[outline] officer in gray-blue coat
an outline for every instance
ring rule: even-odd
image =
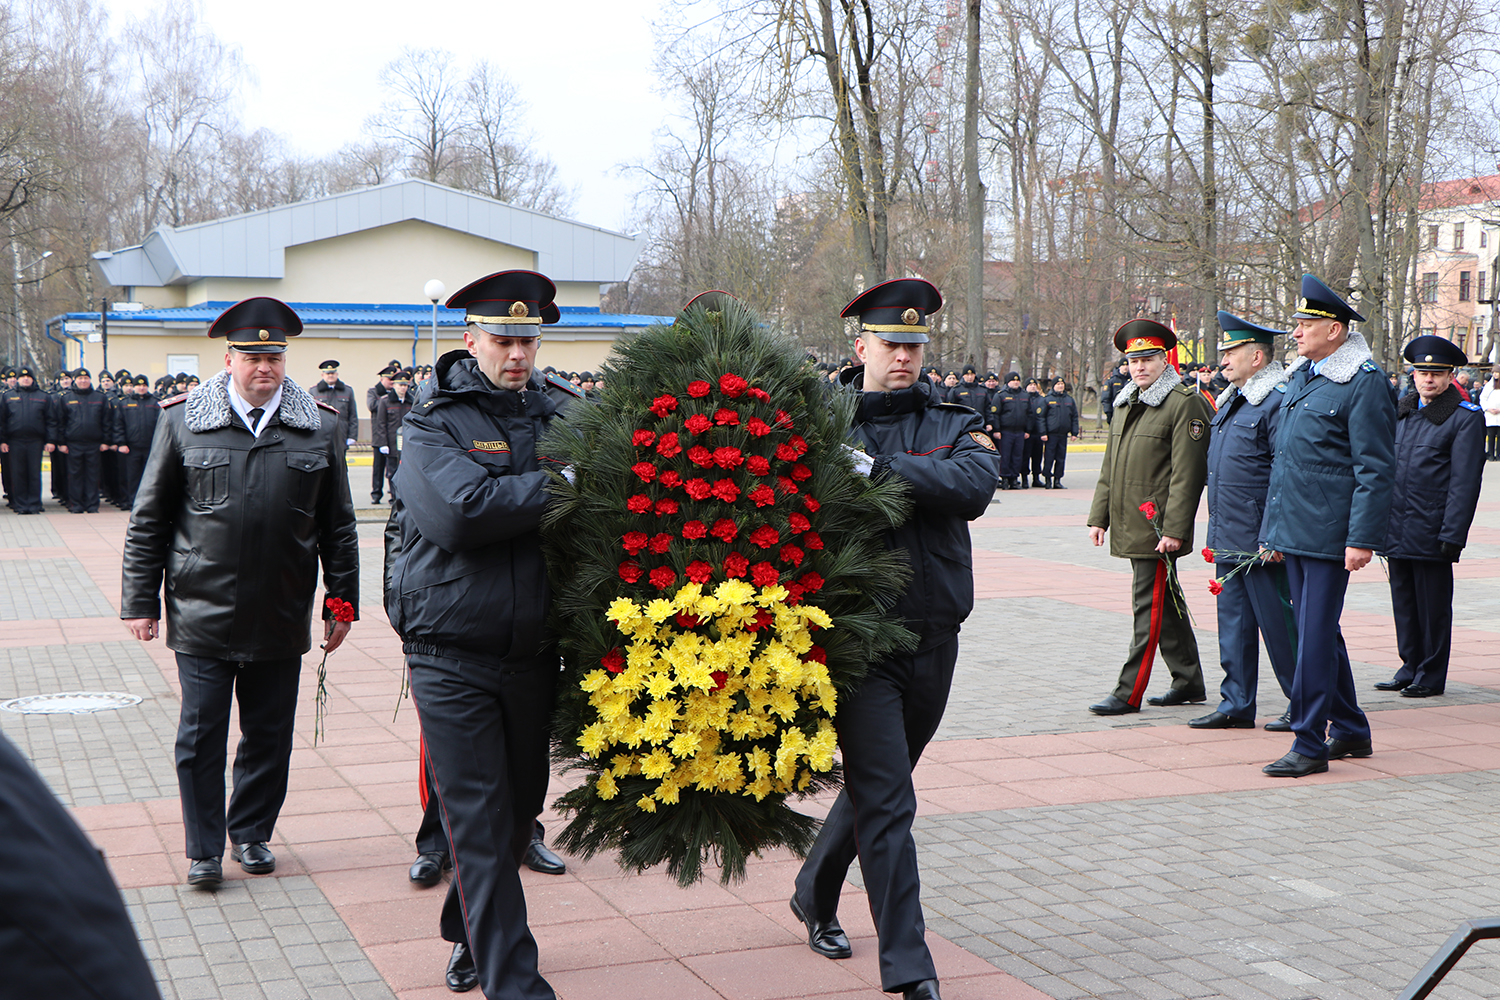
[[[1391,681],[1375,685],[1380,690],[1400,690],[1403,697],[1424,698],[1443,694],[1451,649],[1453,583],[1453,564],[1460,558],[1477,505],[1483,472],[1486,428],[1482,407],[1463,399],[1453,381],[1453,369],[1469,362],[1463,350],[1444,338],[1425,334],[1408,343],[1403,356],[1413,365],[1415,390],[1398,402],[1395,447],[1395,481],[1385,542],[1378,551],[1387,558],[1398,647],[1403,663]]]
[[[1284,694],[1290,699],[1295,663],[1294,627],[1285,564],[1261,561],[1256,556],[1286,382],[1284,366],[1274,355],[1274,341],[1285,332],[1265,328],[1220,310],[1217,318],[1224,335],[1218,349],[1226,375],[1233,384],[1217,397],[1208,449],[1207,498],[1209,509],[1207,540],[1221,588],[1217,598],[1220,662],[1224,671],[1219,709],[1189,722],[1190,727],[1204,729],[1253,729],[1255,724],[1260,636],[1264,638],[1272,668]],[[1271,731],[1290,731],[1286,716],[1266,725]]]
[[[1361,334],[1349,330],[1350,322],[1364,319],[1319,279],[1304,274],[1294,337],[1300,359],[1291,367],[1279,428],[1261,539],[1269,558],[1285,557],[1297,627],[1297,658],[1290,705],[1295,743],[1287,754],[1263,769],[1267,775],[1295,777],[1327,771],[1329,759],[1371,756],[1370,727],[1357,702],[1349,658],[1339,625],[1349,574],[1366,566],[1385,539],[1394,474],[1395,405],[1389,383]]]

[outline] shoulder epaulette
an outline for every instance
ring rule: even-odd
[[[575,386],[568,380],[562,379],[553,373],[546,373],[546,383],[550,386],[565,390],[575,397],[580,399],[585,398],[584,392],[579,388]]]
[[[161,402],[160,405],[163,408],[173,406],[185,401],[188,397],[188,393],[183,393],[170,398]]]
[[[1482,411],[1481,407],[1469,401],[1460,400],[1460,407],[1473,411]]]
[[[431,398],[423,402],[419,405],[414,405],[413,409],[423,412],[428,412],[433,408],[438,405],[451,401],[454,397],[445,395]]]
[[[1279,392],[1284,394],[1287,390],[1287,385],[1284,381],[1280,383],[1277,383],[1274,387],[1275,391]]]
[[[1381,370],[1379,366],[1372,360],[1368,359],[1360,364],[1361,370],[1376,372],[1380,372]]]
[[[315,399],[314,401],[316,406],[326,411],[339,415],[340,411],[336,408],[324,402]]]

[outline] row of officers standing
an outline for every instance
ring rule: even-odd
[[[1080,434],[1079,410],[1068,383],[1060,376],[1044,388],[1042,381],[1032,377],[1023,384],[1021,373],[1010,371],[1002,380],[993,370],[980,379],[976,367],[967,366],[961,376],[952,370],[941,380],[937,368],[926,368],[925,375],[941,401],[966,406],[982,416],[985,430],[995,441],[1001,460],[999,489],[1063,488],[1068,439],[1077,440]]]

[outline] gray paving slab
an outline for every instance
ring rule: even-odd
[[[251,1000],[273,1000],[280,997],[352,997],[361,1000],[394,1000],[394,996],[312,879],[303,875],[249,880],[230,880],[214,892],[183,886],[165,886],[123,891],[126,904],[165,1000],[241,997]],[[272,931],[269,920],[256,918],[274,913],[278,931]]]
[[[5,560],[0,566],[5,585],[0,588],[0,621],[67,619],[83,617],[115,617],[117,613],[77,561],[70,558]]]
[[[18,516],[7,510],[0,512],[0,548],[44,547],[60,547],[64,544],[50,522],[50,518],[39,516]]]

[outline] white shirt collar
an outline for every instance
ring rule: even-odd
[[[262,408],[263,412],[259,421],[255,426],[253,430],[256,437],[264,430],[273,414],[279,409],[284,389],[279,385],[271,399]],[[227,386],[231,406],[244,424],[249,425],[250,411],[253,407],[237,393],[231,378]]]

